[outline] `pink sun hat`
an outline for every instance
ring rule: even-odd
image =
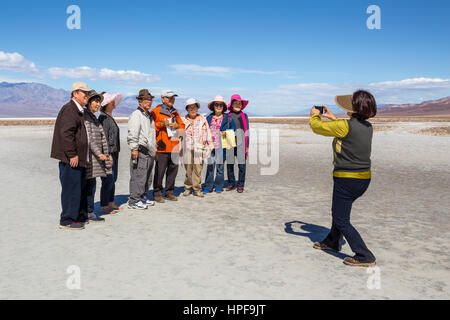
[[[222,102],[226,107],[226,102],[224,98],[221,96],[215,96],[215,98],[208,104],[208,108],[212,111],[213,111],[213,104],[216,102]],[[224,111],[225,113],[225,110]]]
[[[242,103],[242,107],[241,111],[242,110],[248,105],[249,101],[247,100],[243,100],[240,95],[236,94],[231,97],[230,105],[229,103],[228,108],[228,110],[231,110],[231,108],[233,101],[238,100],[236,101],[241,101]]]
[[[107,105],[113,101],[115,101],[115,105],[116,107],[120,104],[123,99],[123,95],[121,94],[112,94],[106,93],[102,96],[104,96],[104,99],[102,103],[102,106],[106,106]]]

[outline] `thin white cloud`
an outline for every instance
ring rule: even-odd
[[[430,78],[425,78],[416,78],[406,79],[399,81],[390,81],[374,83],[369,84],[369,87],[376,89],[386,90],[395,89],[419,89],[442,88],[450,88],[450,79]]]
[[[199,77],[203,76],[212,77],[224,77],[222,78],[230,77],[234,75],[243,74],[270,75],[282,75],[286,76],[292,74],[284,71],[269,71],[253,70],[237,68],[217,66],[202,66],[194,64],[176,64],[168,66],[175,71],[172,73],[180,75],[184,77]]]
[[[122,70],[113,70],[105,68],[99,69],[82,66],[84,67],[68,68],[48,68],[47,73],[54,79],[64,78],[79,79],[85,79],[93,81],[103,80],[110,81],[117,81],[131,83],[149,83],[162,81],[160,77],[156,75],[148,74],[137,71],[129,70],[128,71]]]
[[[284,85],[280,85],[279,88],[297,91],[302,91],[321,90],[335,90],[339,88],[337,86],[326,83],[300,83],[298,84]]]
[[[33,62],[26,59],[20,54],[15,52],[13,53],[8,53],[0,50],[0,70],[6,70],[26,74],[37,75],[39,71]]]

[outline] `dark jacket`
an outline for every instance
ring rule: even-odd
[[[77,105],[72,100],[62,107],[59,113],[55,123],[52,147],[51,152],[51,158],[59,160],[65,163],[69,163],[71,158],[78,156],[79,158],[79,167],[86,167],[88,144],[87,132],[85,126],[83,113],[79,111]]]
[[[104,132],[107,139],[109,149],[110,153],[119,153],[120,151],[120,131],[118,126],[116,122],[113,117],[104,113],[100,113],[102,114],[98,118],[103,127]]]

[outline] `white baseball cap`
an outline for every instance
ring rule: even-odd
[[[162,92],[161,97],[167,97],[169,98],[174,97],[178,97],[177,93],[176,95],[172,90],[166,90]]]

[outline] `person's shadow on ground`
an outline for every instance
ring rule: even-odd
[[[294,221],[285,223],[285,232],[289,234],[306,237],[308,237],[312,243],[322,241],[326,238],[330,231],[328,228],[321,226],[313,224],[309,224],[301,221]],[[342,260],[349,255],[339,252],[327,251],[323,251]],[[294,231],[300,229],[306,232]],[[345,240],[343,240],[342,245],[345,245]]]
[[[127,204],[127,203],[129,199],[129,194],[125,195],[116,195],[114,201],[116,205],[120,207]],[[108,215],[101,212],[101,205],[100,201],[99,201],[94,204],[94,212],[99,216]],[[174,192],[174,193],[177,197],[181,195],[180,194],[184,192],[184,187],[175,187]],[[149,200],[154,201],[154,198],[153,191],[149,191],[147,196]],[[164,195],[166,193],[163,193],[163,197]]]

